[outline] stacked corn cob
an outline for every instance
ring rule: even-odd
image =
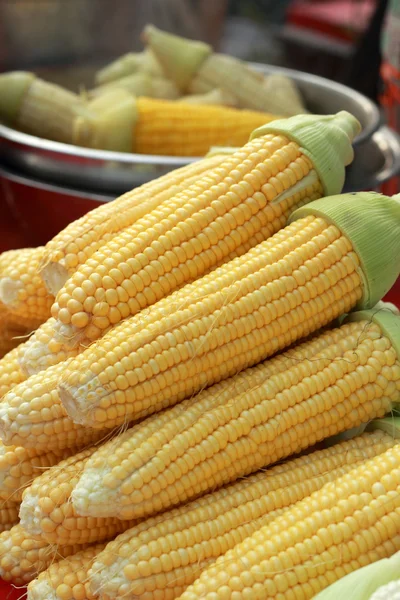
[[[0,521],[0,576],[21,585],[29,582],[29,600],[195,599],[310,598],[360,567],[400,552],[400,423],[387,415],[400,406],[400,315],[380,301],[400,273],[400,202],[372,192],[340,196],[345,167],[352,159],[351,141],[359,127],[349,114],[341,113],[332,117],[297,117],[269,124],[254,132],[250,143],[235,152],[221,153],[155,181],[87,215],[33,254],[24,273],[25,258],[4,270],[0,291],[18,314],[43,319],[38,297],[53,301],[37,277],[38,269],[55,299],[50,317],[34,334],[0,361],[0,385],[5,394],[0,405],[0,495],[4,503]]]

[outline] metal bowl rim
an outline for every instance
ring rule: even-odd
[[[0,137],[14,143],[62,155],[72,156],[93,161],[140,165],[178,167],[183,166],[202,157],[177,157],[158,155],[149,155],[133,153],[128,153],[86,148],[49,140],[21,132],[0,123]],[[367,125],[357,137],[354,143],[358,145],[366,141],[378,129],[381,119],[379,109],[372,101],[362,94],[342,84],[323,77],[292,69],[259,63],[248,63],[259,71],[266,69],[270,72],[281,72],[295,80],[327,87],[347,97],[357,101],[363,107],[368,107],[368,111],[372,116],[371,122]]]

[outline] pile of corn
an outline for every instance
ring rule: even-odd
[[[400,200],[373,193],[340,195],[359,125],[349,113],[328,116],[298,116],[270,123],[254,131],[249,142],[235,151],[223,150],[142,186],[74,222],[42,248],[11,251],[0,256],[1,343],[5,346],[20,343],[0,360],[0,498],[0,577],[19,586],[28,585],[28,600],[175,600],[293,600],[347,598],[358,600],[395,598],[400,556],[400,421],[394,414],[400,403],[400,313],[381,300],[400,274]],[[20,322],[22,335],[15,339],[12,323]]]
[[[209,45],[175,36],[148,25],[142,35],[145,46],[143,52],[124,55],[95,74],[96,87],[78,94],[43,80],[31,73],[25,71],[0,74],[0,119],[12,127],[36,136],[79,146],[145,154],[200,157],[207,153],[211,146],[241,146],[246,143],[252,130],[276,118],[306,113],[301,96],[292,80],[280,73],[265,76],[238,59],[214,53]]]

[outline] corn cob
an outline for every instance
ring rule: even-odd
[[[162,76],[155,76],[149,73],[143,72],[131,74],[94,88],[88,92],[89,98],[94,98],[104,94],[111,90],[117,89],[121,89],[136,97],[145,96],[143,97],[174,100],[180,97],[180,92],[174,83]]]
[[[357,306],[373,306],[396,280],[400,266],[389,261],[388,256],[400,254],[400,205],[383,195],[361,194],[318,200],[294,213],[292,224],[242,257],[238,258],[210,275],[208,280],[200,283],[197,290],[218,279],[227,283],[215,292],[212,283],[210,292],[206,296],[189,295],[181,308],[167,313],[163,318],[154,320],[158,307],[123,323],[100,342],[72,360],[66,369],[60,387],[60,398],[73,422],[101,428],[112,427],[131,420],[141,418],[175,403],[204,388],[260,361],[327,324],[341,314]],[[380,240],[385,234],[387,254],[382,250]],[[375,230],[376,248],[371,245],[372,226]]]
[[[35,539],[28,535],[19,524],[12,526],[11,529],[0,534],[0,578],[6,581],[10,581],[17,586],[21,586],[25,585],[45,570],[56,561],[65,558],[82,550],[82,546],[77,545],[71,546],[64,546],[50,545],[43,540]]]
[[[284,600],[295,598],[309,599],[335,581],[358,568],[392,555],[400,549],[400,471],[398,467],[400,459],[400,443],[386,452],[360,465],[333,482],[325,484],[322,488],[297,504],[230,550],[213,565],[202,573],[198,580],[181,595],[180,600],[255,599],[277,598]]]
[[[208,92],[201,94],[193,94],[184,96],[180,98],[177,102],[182,103],[200,105],[220,105],[227,106],[236,107],[237,103],[237,99],[224,90],[218,89],[220,88],[215,88]]]
[[[79,478],[88,459],[97,448],[93,447],[84,450],[59,462],[55,467],[46,471],[41,475],[33,480],[31,484],[23,493],[19,516],[21,525],[28,534],[39,537],[49,543],[57,543],[61,545],[74,544],[85,544],[107,540],[132,526],[135,522],[125,522],[113,517],[104,519],[78,516],[74,509],[70,500],[70,495]]]
[[[26,449],[21,447],[11,446],[5,446],[0,443],[0,498],[7,501],[21,502],[23,489],[30,485],[34,479],[42,474],[44,470],[54,466],[62,460],[74,453],[77,449],[60,450],[58,449],[50,450],[41,454],[39,450],[35,449]]]
[[[82,448],[88,444],[101,440],[105,435],[102,430],[83,427],[75,424],[67,417],[64,407],[60,404],[57,387],[69,362],[66,361],[35,375],[15,386],[5,395],[0,405],[0,411],[4,419],[1,424],[3,441],[8,445],[20,446],[30,449],[34,449],[43,453],[49,450]]]
[[[350,142],[357,124],[346,112],[333,117],[319,117],[305,116],[274,123],[272,134],[268,127],[257,137],[237,152],[226,157],[220,166],[125,230],[94,254],[67,282],[57,295],[52,311],[67,345],[78,343],[86,344],[101,336],[108,327],[152,304],[186,282],[201,277],[204,273],[225,260],[242,254],[283,227],[294,208],[320,196],[335,188],[340,189],[344,180],[344,164],[350,162],[353,154]],[[303,141],[304,152],[299,146],[300,142],[288,141],[291,136]]]
[[[117,515],[121,518],[140,517],[163,510],[223,485],[311,446],[325,438],[383,416],[400,403],[399,318],[392,314],[374,315],[372,310],[354,314],[351,319],[363,318],[318,335],[317,342],[306,342],[293,349],[288,357],[285,353],[239,375],[163,413],[157,429],[144,439],[139,425],[99,448],[88,461],[73,494],[73,503],[79,514],[100,516]],[[154,427],[159,417],[155,415],[152,420]]]
[[[144,94],[136,93],[134,97],[128,88],[137,85],[137,77],[145,78],[145,75],[130,77],[128,82],[123,80],[119,86],[112,84],[97,92],[97,97],[88,105],[94,114],[99,113],[99,118],[80,119],[77,123],[75,143],[82,146],[157,155],[199,157],[205,155],[212,145],[226,145],[241,146],[247,142],[252,130],[276,119],[279,114],[235,109],[231,107],[180,103],[160,98],[168,96],[162,89],[158,98],[155,88],[144,98]]]
[[[26,327],[23,318],[22,323],[18,323],[19,319],[10,313],[4,305],[0,303],[0,359],[19,345],[26,336],[28,331]]]
[[[217,86],[236,96],[240,107],[290,116],[295,115],[299,107],[297,102],[292,106],[285,103],[281,105],[278,98],[265,87],[264,77],[250,68],[242,61],[230,56],[213,53],[211,47],[206,44],[189,40],[161,31],[150,24],[144,28],[143,38],[162,66],[167,77],[174,81],[181,91],[187,91],[191,93],[206,93]]]
[[[17,524],[19,520],[19,515],[18,517],[20,503],[16,501],[10,500],[5,501],[0,501],[0,533],[10,530],[13,526]]]
[[[144,600],[162,597],[166,600],[177,598],[199,575],[204,565],[209,565],[229,549],[283,512],[287,508],[364,461],[383,452],[395,443],[392,437],[380,431],[378,438],[368,433],[348,442],[298,458],[238,482],[175,510],[163,513],[162,520],[147,519],[145,530],[143,522],[122,534],[108,544],[104,551],[96,557],[91,571],[92,589],[96,596],[104,599],[115,598],[133,599],[139,596]]]
[[[34,580],[29,583],[27,592],[27,600],[94,600],[95,596],[91,593],[88,578],[88,572],[97,554],[104,549],[105,543],[91,546],[85,550],[72,555],[65,559],[59,561],[44,571]]]
[[[9,250],[0,255],[0,300],[15,317],[22,320],[27,329],[34,330],[51,316],[51,307],[55,297],[48,293],[39,274],[39,265],[43,257],[44,247]]]
[[[400,551],[389,558],[384,558],[375,562],[355,570],[346,575],[324,589],[315,596],[312,600],[337,600],[337,598],[348,598],[352,600],[400,600],[395,597],[397,596],[383,595],[380,599],[379,595],[387,585],[384,584],[389,584],[388,590],[390,590],[392,581],[398,578],[400,565]]]
[[[123,55],[104,67],[95,74],[95,80],[97,85],[102,85],[114,81],[131,74],[139,72],[143,72],[158,76],[163,76],[163,71],[158,61],[154,55],[149,49],[145,49],[143,52],[137,53],[128,53]]]
[[[17,384],[22,382],[26,378],[19,365],[18,358],[19,357],[20,345],[9,352],[0,359],[0,399]]]
[[[50,293],[56,294],[80,265],[84,264],[101,245],[109,241],[121,230],[131,225],[165,201],[195,182],[210,170],[219,166],[226,158],[221,154],[185,166],[163,176],[123,195],[112,202],[104,204],[88,213],[68,226],[47,243],[41,271],[42,276]]]
[[[11,72],[0,75],[0,118],[4,119],[9,125],[29,134],[56,141],[68,143],[72,143],[74,138],[74,126],[77,118],[89,116],[89,112],[83,100],[77,95],[54,84],[45,82],[31,73],[25,72]]]

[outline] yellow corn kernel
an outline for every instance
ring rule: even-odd
[[[188,156],[197,157],[205,155],[209,150],[211,146],[242,146],[247,142],[252,131],[256,128],[277,118],[276,115],[247,110],[238,110],[231,107],[196,105],[159,99],[141,97],[136,99],[137,118],[134,130],[134,149],[137,153],[176,156]]]
[[[200,574],[203,568],[209,565],[228,550],[297,502],[367,459],[383,452],[395,444],[392,437],[380,431],[378,437],[367,433],[352,440],[287,462],[237,482],[183,506],[142,522],[117,537],[96,557],[90,574],[92,591],[104,598],[122,598],[132,600],[139,596],[145,600],[162,597],[166,600],[177,598]]]
[[[61,289],[69,277],[101,246],[112,239],[118,232],[131,225],[164,202],[196,181],[209,170],[218,166],[224,159],[224,155],[217,155],[177,169],[128,192],[111,202],[101,205],[70,224],[45,245],[41,274],[49,291],[55,294]]]
[[[20,502],[12,500],[0,500],[0,533],[10,530],[13,526],[17,524],[19,520],[19,512]]]
[[[202,573],[198,580],[182,594],[181,600],[237,600],[278,598],[285,600],[294,598],[311,599],[321,590],[352,571],[383,558],[389,557],[400,549],[400,471],[398,467],[400,459],[400,443],[386,452],[364,463],[332,482],[326,484],[319,490],[297,504],[230,550],[213,565]]]
[[[54,297],[48,293],[39,274],[39,266],[43,257],[44,247],[11,250],[0,254],[0,300],[17,319],[21,319],[27,329],[34,330],[50,317]]]
[[[97,554],[104,549],[105,543],[91,546],[84,550],[70,556],[66,559],[61,560],[52,565],[46,570],[41,572],[37,578],[29,583],[27,592],[27,600],[94,600],[95,596],[91,593],[88,578],[88,573]]]
[[[294,222],[243,256],[232,261],[188,289],[182,288],[180,297],[187,296],[181,307],[174,305],[155,321],[160,312],[158,305],[124,322],[103,339],[75,358],[65,370],[65,378],[60,387],[60,397],[70,416],[74,421],[94,427],[112,427],[126,421],[141,418],[175,403],[208,386],[264,359],[328,323],[339,315],[350,310],[362,296],[362,282],[359,274],[358,259],[349,242],[334,225],[330,225],[322,219],[309,216]],[[200,291],[209,285],[210,292],[200,297]],[[225,284],[215,290],[214,283],[218,280]]]
[[[62,546],[50,545],[43,540],[33,538],[26,533],[20,524],[16,524],[11,529],[0,534],[0,576],[3,580],[12,582],[15,586],[23,586],[38,576],[38,574],[45,570],[56,561],[76,553],[82,550],[82,546],[76,545]]]
[[[75,544],[87,544],[107,540],[131,527],[134,522],[125,522],[113,517],[104,519],[103,518],[81,517],[76,513],[70,500],[70,495],[79,478],[88,459],[97,448],[93,447],[82,451],[61,461],[54,467],[47,470],[41,475],[33,480],[30,486],[24,490],[20,510],[20,524],[28,534],[39,537],[49,543],[56,543],[60,545]]]
[[[23,489],[30,485],[35,478],[39,476],[47,469],[55,465],[65,458],[76,452],[74,448],[63,450],[56,449],[42,452],[34,448],[26,449],[22,447],[10,446],[5,446],[0,442],[0,498],[7,501],[21,502]]]
[[[395,349],[376,323],[361,320],[318,335],[320,346],[308,341],[293,350],[286,365],[285,353],[207,390],[175,407],[151,418],[152,426],[156,427],[158,418],[162,415],[159,427],[146,436],[140,425],[103,445],[88,461],[73,494],[73,502],[79,514],[105,516],[110,514],[125,518],[141,517],[181,503],[298,452],[334,434],[351,429],[389,412],[400,399],[400,363]],[[118,468],[123,460],[124,469]]]
[[[16,385],[26,379],[25,375],[22,371],[18,361],[20,348],[22,346],[18,346],[9,352],[0,359],[0,398],[1,398]]]

